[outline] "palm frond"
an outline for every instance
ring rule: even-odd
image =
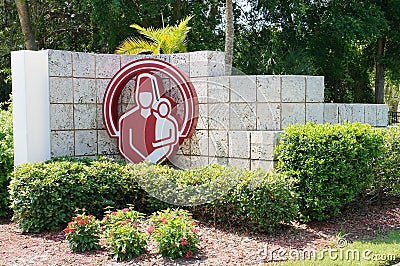
[[[137,54],[146,52],[150,52],[154,54],[158,54],[160,50],[155,44],[146,40],[144,40],[136,38],[129,38],[124,41],[123,41],[121,45],[117,48],[116,53],[121,54]]]

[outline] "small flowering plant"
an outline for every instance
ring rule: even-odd
[[[76,216],[72,218],[68,225],[64,230],[67,239],[70,247],[73,251],[78,252],[82,252],[92,250],[96,250],[100,248],[99,246],[101,230],[98,219],[97,221],[93,215],[87,215],[84,213]]]
[[[142,222],[144,215],[138,212],[133,210],[133,206],[129,208],[125,208],[117,211],[107,211],[102,221],[104,233],[107,247],[110,251],[112,257],[117,260],[126,260],[142,254],[145,252],[146,241],[147,235],[139,229]]]
[[[147,229],[148,232],[151,233],[152,239],[158,243],[159,252],[164,256],[174,259],[180,257],[191,258],[199,247],[198,229],[196,226],[196,222],[192,217],[190,213],[184,210],[178,209],[168,209],[161,212],[157,212],[151,216],[151,221],[154,226]]]

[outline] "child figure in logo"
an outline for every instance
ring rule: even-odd
[[[174,147],[178,142],[178,124],[176,119],[171,115],[172,107],[170,101],[166,98],[162,98],[158,101],[157,101],[154,107],[154,115],[156,119],[155,128],[155,139],[153,143],[154,150],[152,152],[146,159],[152,162],[157,162],[169,156],[172,152]]]

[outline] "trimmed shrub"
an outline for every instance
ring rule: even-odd
[[[373,160],[383,153],[383,137],[370,126],[358,123],[341,125],[319,124],[308,123],[304,125],[293,125],[286,128],[277,147],[276,152],[278,161],[277,170],[295,178],[297,182],[296,189],[300,197],[300,205],[301,217],[302,221],[323,220],[338,214],[343,206],[351,202],[364,190],[370,187],[373,181]]]
[[[372,193],[377,195],[380,204],[383,198],[383,197],[393,195],[397,196],[400,195],[400,126],[396,126],[391,128],[377,129],[381,131],[385,142],[384,145],[385,150],[383,155],[378,158],[374,166],[374,171],[375,177],[373,186],[371,190]]]
[[[10,184],[10,190],[11,206],[14,213],[13,220],[17,222],[22,231],[27,232],[40,232],[46,230],[57,230],[64,226],[74,215],[75,209],[85,209],[96,216],[102,216],[105,206],[116,206],[116,200],[121,193],[118,186],[118,180],[123,173],[123,168],[111,160],[102,158],[98,160],[92,161],[87,165],[81,162],[70,162],[64,161],[30,164],[26,164],[16,168],[15,173]]]
[[[144,194],[142,201],[150,205],[154,211],[174,206],[174,203],[181,206],[186,205],[195,213],[225,225],[238,226],[244,229],[258,231],[269,231],[281,226],[281,222],[292,222],[298,214],[297,196],[294,190],[294,180],[277,173],[267,173],[261,170],[251,171],[245,171],[234,168],[217,165],[212,165],[190,170],[178,170],[165,166],[141,164],[127,166],[133,174],[124,176],[129,179],[124,181],[124,194],[133,194],[137,191],[129,192],[129,187],[136,189],[137,182],[150,194]]]
[[[11,175],[13,171],[14,164],[13,153],[14,153],[13,146],[13,124],[12,105],[10,104],[6,110],[3,110],[3,104],[0,104],[0,216],[5,216],[10,213],[9,204],[9,195],[7,190],[10,180]]]

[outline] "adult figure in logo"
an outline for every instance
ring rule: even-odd
[[[152,107],[159,98],[160,93],[159,88],[160,84],[156,76],[148,73],[144,73],[137,76],[134,94],[136,106],[128,110],[120,116],[119,121],[120,136],[119,137],[119,149],[121,153],[125,158],[129,158],[133,163],[138,163],[146,159],[154,150],[153,143],[155,140],[155,130],[156,118],[152,109]]]
[[[173,151],[175,146],[178,142],[178,123],[176,119],[171,114],[172,110],[172,106],[170,101],[166,98],[161,98],[156,103],[154,107],[154,116],[156,117],[155,130],[155,139],[153,143],[154,150],[149,155],[146,159],[152,162],[158,162],[163,160],[169,156]]]

